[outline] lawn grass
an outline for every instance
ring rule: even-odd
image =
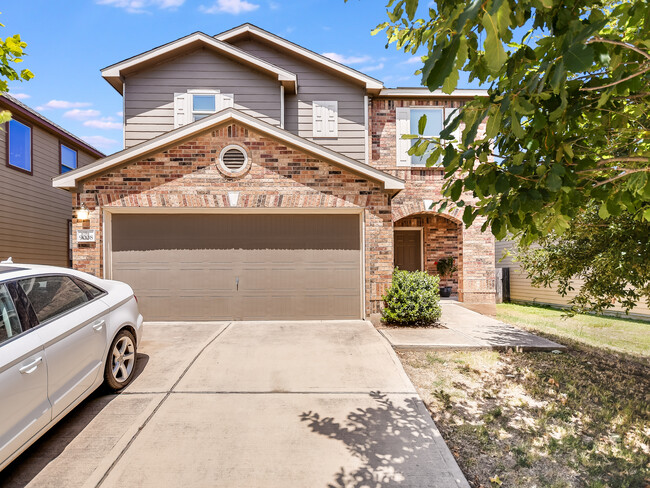
[[[650,322],[601,316],[579,314],[572,317],[566,317],[563,311],[547,307],[505,303],[497,305],[497,318],[502,321],[525,329],[554,335],[559,338],[569,338],[592,346],[601,347],[642,357],[650,358]]]
[[[650,483],[650,368],[646,362],[568,341],[568,351],[558,354],[548,352],[504,353],[489,351],[446,352],[399,352],[405,370],[417,388],[472,487],[584,487],[593,488],[616,487],[647,487]]]

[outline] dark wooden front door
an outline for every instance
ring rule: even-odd
[[[395,266],[402,270],[415,271],[421,270],[421,230],[400,230],[396,229],[394,233],[394,262]]]

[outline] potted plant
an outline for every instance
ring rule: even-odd
[[[451,278],[454,272],[458,269],[452,256],[441,259],[435,263],[437,268],[438,273],[441,279],[447,278]],[[440,297],[451,297],[452,286],[440,286]]]

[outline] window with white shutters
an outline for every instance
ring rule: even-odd
[[[174,96],[174,127],[177,128],[209,116],[226,108],[230,108],[234,106],[234,95],[221,93],[217,90],[200,90],[192,89],[185,93],[176,93]]]
[[[317,138],[333,138],[338,137],[338,101],[314,101],[312,104],[313,130],[312,137]]]
[[[418,135],[418,125],[420,118],[425,114],[427,118],[423,135],[429,137],[439,136],[444,126],[444,109],[440,107],[413,107],[409,108],[399,107],[396,110],[396,162],[397,166],[425,166],[430,151],[421,156],[409,155],[408,150],[416,143],[417,139],[403,139],[402,136],[410,134],[414,135]]]

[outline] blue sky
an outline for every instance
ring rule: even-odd
[[[386,38],[383,33],[371,37],[370,32],[377,24],[386,20],[384,1],[377,0],[302,0],[296,1],[266,0],[68,0],[62,2],[50,0],[30,0],[19,2],[9,2],[2,6],[0,20],[6,27],[0,30],[0,38],[19,33],[28,46],[24,65],[34,72],[35,78],[28,82],[10,84],[10,93],[54,121],[108,154],[122,149],[122,98],[100,75],[101,68],[196,31],[213,35],[245,22],[250,22],[319,53],[323,53],[383,81],[387,87],[419,85],[419,79],[412,74],[418,67],[413,58],[393,48],[385,49]],[[476,87],[465,84],[459,87]]]

